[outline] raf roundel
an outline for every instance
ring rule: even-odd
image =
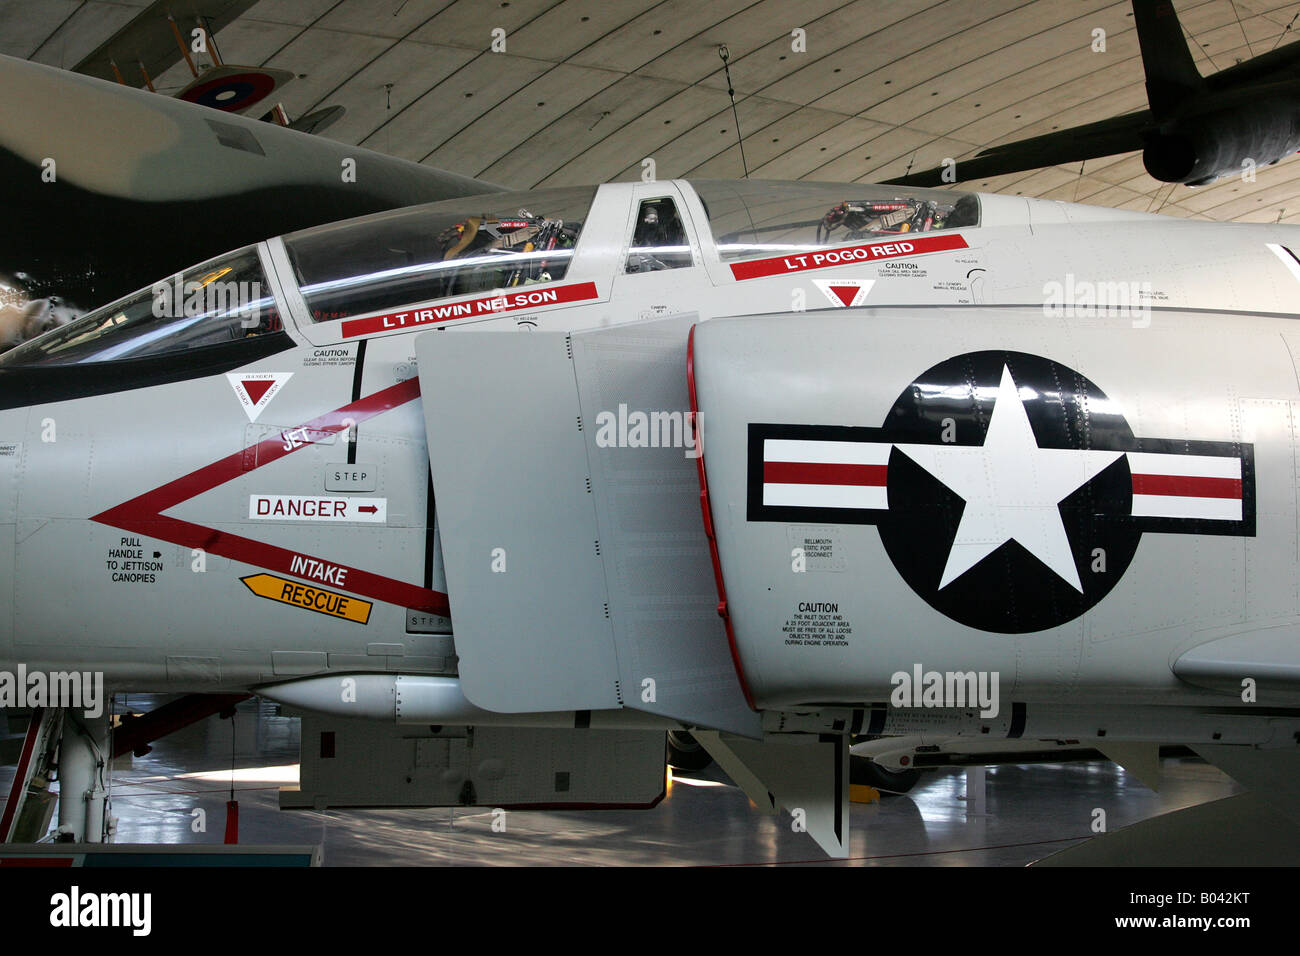
[[[922,600],[951,619],[983,631],[1027,634],[1067,623],[1095,606],[1118,584],[1136,554],[1143,532],[1254,536],[1255,530],[1253,446],[1246,444],[1136,436],[1115,404],[1087,377],[1055,361],[1018,351],[983,351],[955,356],[923,372],[900,394],[880,427],[750,424],[747,517],[752,521],[875,524],[894,568]]]

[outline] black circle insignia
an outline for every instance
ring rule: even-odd
[[[1005,367],[1011,376],[1038,448],[1105,451],[1130,448],[1133,436],[1127,422],[1095,384],[1076,371],[1040,356],[1010,351],[983,351],[956,356],[931,368],[916,379],[896,400],[882,429],[893,445],[887,473],[888,509],[877,525],[891,562],[920,598],[948,617],[980,630],[1007,633],[1038,632],[1073,620],[1103,599],[1120,579],[1134,556],[1141,534],[1131,521],[1132,481],[1126,456],[1122,454],[1064,497],[1057,505],[1080,588],[1013,537],[999,544],[945,584],[941,582],[967,505],[965,500],[907,454],[906,446],[984,447]]]

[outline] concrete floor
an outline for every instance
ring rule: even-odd
[[[298,720],[278,716],[273,704],[253,700],[240,705],[234,722],[210,719],[158,742],[152,752],[113,773],[112,812],[119,819],[117,843],[221,843],[230,791],[233,728],[235,795],[240,804],[240,843],[323,844],[326,866],[476,864],[525,865],[795,865],[828,862],[807,835],[791,832],[789,816],[766,817],[753,810],[747,798],[715,767],[698,776],[671,779],[665,801],[650,811],[511,812],[504,833],[493,832],[488,809],[279,811],[278,787],[297,782]],[[1110,831],[1154,816],[1241,792],[1241,788],[1214,767],[1193,760],[1165,759],[1161,793],[1153,793],[1111,762],[989,767],[984,815],[967,811],[965,771],[947,770],[930,772],[910,794],[852,807],[851,865],[1021,866],[1089,839],[1095,808],[1105,809]],[[136,696],[129,703],[137,711],[154,707],[153,700]],[[195,807],[204,810],[204,832],[196,832]],[[6,790],[13,768],[0,768],[0,785]]]

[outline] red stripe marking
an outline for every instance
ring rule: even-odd
[[[92,517],[93,521],[186,547],[199,549],[271,571],[299,576],[290,570],[293,557],[300,555],[347,569],[348,591],[389,603],[442,616],[450,615],[448,595],[304,553],[162,515],[162,512],[308,446],[299,445],[286,449],[278,436],[235,453]],[[419,379],[411,378],[323,415],[301,426],[313,435],[328,436],[419,398]]]
[[[687,376],[688,394],[692,417],[692,426],[695,430],[696,446],[700,453],[696,457],[698,475],[701,489],[700,496],[704,528],[709,545],[712,565],[719,597],[718,612],[723,621],[733,664],[744,699],[751,710],[757,711],[752,693],[747,681],[727,604],[727,596],[712,519],[708,484],[703,452],[696,384],[694,356],[694,334],[696,326],[692,325],[688,337],[687,362]]]
[[[75,865],[75,857],[53,857],[47,858],[14,856],[12,857],[0,857],[0,867],[49,868],[69,868]]]
[[[0,843],[10,842],[11,832],[19,805],[22,801],[22,795],[28,784],[27,776],[28,768],[34,756],[34,751],[44,713],[44,708],[38,707],[32,710],[22,749],[3,814],[0,817]]]
[[[503,290],[494,294],[473,299],[441,303],[363,318],[344,320],[341,324],[342,337],[349,338],[402,329],[442,325],[465,319],[499,315],[523,309],[533,309],[599,298],[595,282],[583,282],[569,285]]]
[[[764,482],[772,484],[806,484],[885,487],[887,481],[887,465],[871,465],[805,462],[781,462],[769,461],[764,463]]]
[[[1240,479],[1214,477],[1132,474],[1133,494],[1187,497],[1238,499],[1242,498],[1242,483]]]
[[[730,266],[736,280],[743,280],[834,267],[943,251],[969,248],[962,236],[958,234],[921,235],[899,234],[896,238],[859,245],[835,247],[802,253],[735,263]]]

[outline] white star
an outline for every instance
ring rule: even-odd
[[[1014,540],[1079,592],[1083,592],[1058,504],[1117,459],[1123,452],[1039,448],[1017,388],[1005,364],[984,444],[980,448],[945,445],[897,445],[900,450],[967,502],[938,588],[946,587],[1007,541]]]

